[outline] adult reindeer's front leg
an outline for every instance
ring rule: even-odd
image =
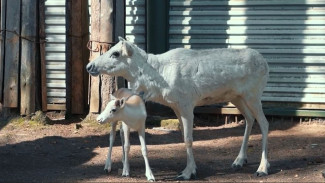
[[[187,163],[186,168],[175,178],[179,180],[184,180],[195,179],[196,177],[196,166],[194,158],[192,149],[193,139],[193,121],[194,117],[193,112],[194,107],[184,107],[179,109],[183,125],[184,135],[184,141],[186,146],[187,158]],[[189,106],[187,105],[181,105],[184,106]]]

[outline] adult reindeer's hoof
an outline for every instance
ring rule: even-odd
[[[182,174],[184,173],[181,173],[174,179],[177,180],[181,181],[186,180],[191,180],[189,179],[194,180],[198,179],[197,178],[196,172],[195,174],[193,173],[191,174],[189,178],[188,178],[184,175]]]
[[[254,175],[256,177],[263,177],[269,175],[267,173],[263,172],[255,172]]]
[[[244,167],[242,165],[232,164],[232,166],[231,166],[233,170],[234,171],[238,171],[242,169]]]
[[[233,162],[232,166],[231,166],[234,171],[237,171],[242,169],[245,164],[247,164],[247,160],[246,158],[242,159],[244,158],[238,158],[238,156],[234,162]]]
[[[111,168],[107,169],[104,169],[104,171],[107,175],[108,174],[111,172]]]

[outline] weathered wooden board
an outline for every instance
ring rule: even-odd
[[[41,71],[41,85],[42,111],[47,111],[47,95],[46,76],[46,69],[45,50],[45,3],[44,1],[46,0],[40,0],[39,3],[39,35],[41,44],[40,45],[40,53]]]
[[[5,64],[4,87],[4,107],[16,108],[18,107],[19,77],[19,61],[20,63],[19,56],[19,50],[20,38],[18,34],[20,33],[20,14],[21,0],[11,0],[7,2],[6,30],[7,30],[6,34],[5,49]]]
[[[92,11],[91,20],[91,38],[89,38],[93,41],[91,42],[91,47],[92,51],[90,53],[90,61],[91,61],[97,57],[101,55],[100,54],[98,46],[99,46],[97,42],[96,42],[92,40],[99,40],[100,20],[100,2],[97,0],[92,0],[91,3],[91,13]],[[100,107],[100,100],[99,102],[100,97],[99,86],[99,77],[96,77],[90,76],[90,90],[89,95],[90,101],[90,107],[89,112],[98,113],[100,110],[99,105]]]
[[[4,69],[4,60],[5,40],[5,36],[6,32],[4,30],[6,29],[5,25],[6,13],[6,1],[8,0],[1,0],[0,17],[0,29],[2,30],[1,32],[0,45],[1,43],[0,54],[0,103],[4,102],[3,101],[3,79],[4,73],[3,75]]]
[[[85,60],[89,59],[84,53],[86,46],[85,39],[88,33],[88,17],[83,15],[86,14],[88,10],[87,5],[88,4],[87,0],[72,0],[71,3],[70,35],[71,35],[71,78],[72,82],[71,83],[71,114],[83,114],[85,107],[85,102],[84,98],[86,97],[86,93],[84,85]]]
[[[21,36],[24,37],[21,41],[21,48],[20,83],[20,115],[27,115],[35,112],[35,102],[36,90],[35,92],[36,84],[35,72],[36,70],[36,60],[37,44],[38,40],[36,40],[37,32],[37,11],[35,11],[37,8],[37,1],[33,0],[23,0],[22,3]]]
[[[82,54],[84,67],[82,69],[84,70],[83,75],[83,83],[84,93],[83,97],[85,108],[88,108],[88,99],[89,73],[85,71],[85,68],[89,61],[89,57],[90,53],[87,46],[89,40],[90,28],[90,24],[89,6],[89,0],[85,0],[82,4],[82,8],[83,12],[81,16],[82,16],[82,27],[83,33],[82,46],[81,50]]]

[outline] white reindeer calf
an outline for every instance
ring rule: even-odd
[[[111,97],[111,101],[107,105],[104,111],[97,117],[97,121],[100,123],[112,122],[112,127],[110,135],[110,144],[106,162],[104,170],[110,173],[111,169],[111,156],[113,144],[115,140],[116,131],[116,127],[117,121],[123,121],[120,131],[123,151],[123,160],[122,158],[123,166],[123,171],[122,176],[129,176],[129,163],[128,159],[130,148],[130,140],[129,142],[130,128],[138,131],[141,147],[142,153],[144,158],[146,171],[145,174],[148,181],[156,181],[151,170],[147,156],[147,150],[145,140],[145,121],[147,116],[146,112],[145,105],[141,97],[133,94],[130,90],[123,88],[115,92]]]

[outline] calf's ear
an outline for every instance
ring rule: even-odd
[[[121,50],[122,56],[131,57],[133,53],[133,50],[129,42],[125,41],[122,42],[122,46]]]

